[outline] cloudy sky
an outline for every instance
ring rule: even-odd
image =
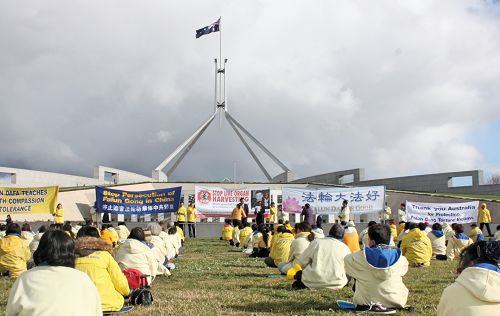
[[[65,0],[28,1],[0,0],[0,166],[26,168],[90,176],[94,166],[104,165],[149,175],[162,160],[213,113],[213,58],[218,55],[219,33],[195,39],[195,30],[211,23],[222,15],[223,54],[227,59],[229,112],[280,158],[298,177],[364,166],[367,178],[373,178],[482,168],[487,173],[500,172],[500,5],[493,1],[440,0],[374,1],[267,1]],[[232,177],[235,164],[237,180],[264,180],[263,176],[228,125],[215,122],[172,176],[172,180],[219,180]],[[274,175],[280,171],[269,161],[263,160]]]

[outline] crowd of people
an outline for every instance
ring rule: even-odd
[[[302,221],[292,226],[285,218],[280,206],[270,203],[270,216],[265,217],[258,203],[254,209],[255,223],[250,223],[248,206],[241,201],[233,210],[231,219],[227,219],[222,229],[221,238],[243,254],[262,259],[264,264],[271,267],[291,281],[291,288],[296,290],[325,288],[336,290],[352,286],[354,293],[352,300],[358,310],[386,313],[407,307],[409,291],[402,279],[410,268],[427,268],[436,260],[455,260],[458,264],[456,281],[444,290],[437,309],[438,315],[459,314],[465,310],[470,314],[493,315],[500,306],[500,225],[494,237],[489,230],[491,217],[485,203],[479,210],[479,226],[473,223],[466,234],[464,224],[417,223],[407,222],[403,204],[397,215],[399,222],[391,218],[391,211],[386,207],[380,218],[380,223],[371,220],[363,231],[358,232],[350,214],[348,203],[344,201],[337,220],[325,234],[322,218],[316,215],[307,203],[302,210]],[[159,276],[169,276],[176,267],[175,263],[184,247],[184,224],[192,238],[196,237],[196,208],[191,202],[187,209],[181,204],[177,213],[177,222],[170,221],[150,222],[145,229],[140,227],[128,228],[125,222],[119,222],[116,227],[109,223],[103,223],[99,228],[91,221],[74,225],[64,221],[64,211],[61,205],[57,206],[52,224],[40,226],[35,233],[29,223],[17,224],[8,217],[5,225],[0,225],[0,273],[15,280],[8,299],[6,315],[33,315],[41,311],[49,315],[65,314],[70,309],[74,315],[100,315],[104,312],[114,312],[122,310],[135,285],[134,279],[139,273],[151,286]],[[62,298],[58,304],[52,304],[53,297]],[[482,233],[483,228],[488,229],[488,236]]]
[[[149,287],[160,276],[169,276],[175,268],[175,263],[183,248],[185,237],[182,229],[172,221],[149,222],[146,229],[136,227],[129,230],[125,222],[121,222],[115,227],[111,224],[103,224],[100,228],[90,221],[76,225],[62,221],[56,213],[54,223],[40,226],[35,234],[28,223],[20,225],[11,221],[7,224],[0,227],[0,274],[15,279],[9,297],[5,315],[63,315],[71,311],[71,315],[101,315],[105,312],[120,312],[134,289],[137,276],[146,278]],[[53,300],[57,300],[59,304],[53,304]]]
[[[438,315],[461,314],[465,309],[471,315],[492,315],[500,309],[500,224],[495,235],[482,235],[482,225],[473,224],[466,235],[464,224],[417,223],[407,222],[403,204],[398,213],[399,222],[390,219],[391,211],[386,208],[381,215],[380,222],[371,221],[365,229],[358,233],[355,224],[350,218],[348,203],[344,202],[338,216],[339,222],[334,224],[325,236],[320,215],[315,219],[311,208],[307,203],[302,210],[302,221],[292,228],[289,222],[279,218],[278,223],[249,223],[242,205],[237,204],[230,219],[226,220],[221,233],[221,240],[229,241],[230,245],[253,257],[262,258],[267,266],[275,268],[293,282],[290,287],[297,290],[327,288],[335,290],[351,285],[355,293],[352,299],[359,310],[386,313],[406,307],[409,292],[402,279],[410,268],[425,268],[432,265],[433,260],[456,260],[458,264],[458,279],[444,291],[438,307]],[[479,217],[480,223],[489,223],[491,218],[485,204],[481,205]]]

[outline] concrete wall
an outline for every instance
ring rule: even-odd
[[[399,177],[369,180],[364,180],[364,169],[360,168],[327,173],[296,180],[292,182],[315,182],[331,184],[340,184],[340,179],[346,175],[353,175],[353,182],[348,185],[372,186],[373,185],[385,185],[387,189],[415,191],[420,192],[447,193],[460,193],[494,195],[500,195],[500,184],[484,184],[483,171],[477,170],[441,173]],[[472,186],[456,187],[451,186],[451,179],[455,177],[465,177],[469,175],[472,179]]]
[[[94,169],[94,178],[81,176],[24,169],[0,167],[0,173],[12,174],[10,183],[0,183],[0,186],[21,187],[51,186],[68,187],[72,187],[89,186],[111,184],[121,184],[128,183],[149,182],[153,180],[151,178],[138,174],[118,169],[103,166],[99,166]],[[116,181],[105,181],[105,172],[109,172],[115,175]]]

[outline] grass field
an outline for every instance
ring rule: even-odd
[[[344,289],[340,291],[324,290],[311,291],[309,290],[295,291],[291,289],[291,282],[281,278],[267,278],[266,275],[276,273],[276,269],[266,268],[261,259],[248,258],[240,253],[230,252],[230,246],[225,242],[213,239],[192,239],[187,241],[185,251],[181,258],[176,262],[177,266],[170,277],[159,277],[153,284],[154,305],[147,307],[135,307],[133,311],[125,315],[325,315],[338,314],[353,315],[338,311],[335,302],[339,299],[351,300],[353,292],[349,289]],[[454,280],[454,275],[450,272],[455,268],[456,262],[433,262],[430,268],[411,268],[404,281],[410,292],[408,303],[417,308],[411,315],[434,315],[443,289]],[[3,277],[0,284],[0,314],[4,313],[10,287],[13,281]],[[410,314],[405,311],[399,314]]]

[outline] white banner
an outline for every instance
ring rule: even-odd
[[[476,222],[477,220],[479,201],[466,202],[462,203],[423,203],[406,201],[406,212],[408,221],[413,222],[446,223],[467,223]]]
[[[195,204],[198,212],[206,216],[230,216],[233,210],[240,201],[242,197],[250,210],[260,201],[261,203],[261,207],[268,208],[271,200],[270,195],[270,188],[253,188],[231,189],[227,189],[219,187],[213,187],[195,186]]]
[[[375,186],[373,187],[337,188],[320,188],[316,189],[302,188],[283,188],[283,199],[282,197],[283,211],[291,213],[300,213],[303,207],[307,202],[315,210],[316,214],[338,214],[341,208],[343,200],[347,200],[352,214],[360,214],[380,212],[384,209],[385,193],[385,186]]]

